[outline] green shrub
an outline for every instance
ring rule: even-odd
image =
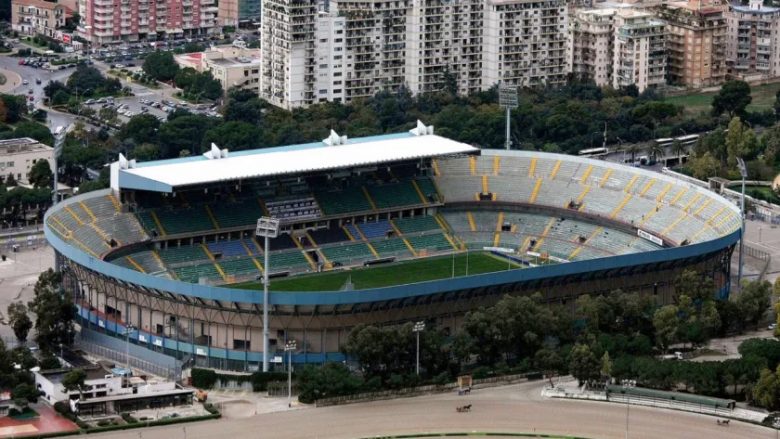
[[[211,389],[217,381],[218,377],[217,373],[212,370],[206,369],[192,368],[191,373],[192,385],[197,388],[204,389]]]
[[[250,377],[253,389],[253,391],[259,392],[268,390],[267,386],[269,382],[274,381],[287,381],[287,373],[283,372],[255,372]]]
[[[121,412],[121,416],[124,421],[128,424],[133,424],[138,422],[138,420],[128,413],[126,412],[122,413]]]

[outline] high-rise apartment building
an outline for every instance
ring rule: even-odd
[[[780,8],[763,6],[762,0],[751,0],[747,6],[731,5],[728,14],[728,35],[727,56],[730,74],[744,78],[759,78],[774,77],[780,74],[780,22]]]
[[[726,51],[727,37],[726,4],[719,0],[688,0],[690,1],[668,3],[657,10],[658,15],[666,24],[668,64],[667,69],[667,78],[671,84],[697,88],[717,85],[725,81],[726,70]]]
[[[579,10],[574,14],[570,27],[569,48],[568,52],[569,60],[569,71],[578,76],[591,79],[599,86],[612,85],[612,78],[614,58],[613,52],[614,38],[614,18],[616,11],[612,9],[591,9],[589,10]]]
[[[564,0],[463,0],[455,2],[442,0],[330,0],[328,12],[317,12],[317,2],[309,0],[263,0],[262,27],[263,69],[261,95],[274,104],[286,108],[300,107],[327,100],[347,102],[386,90],[394,91],[406,86],[413,94],[450,88],[463,94],[486,89],[499,82],[528,86],[564,83],[566,76],[566,58],[567,16]]]
[[[615,37],[613,49],[613,88],[619,88],[635,84],[641,92],[648,88],[665,84],[667,59],[666,50],[666,38],[665,23],[657,19],[652,13],[630,9],[618,9],[615,15]]]
[[[217,29],[216,19],[218,10],[216,0],[79,0],[79,12],[81,19],[78,30],[80,36],[96,46],[100,46],[145,40],[164,40],[171,37],[182,37],[199,36],[214,33]]]

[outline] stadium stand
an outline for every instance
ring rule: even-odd
[[[182,281],[192,283],[199,283],[200,279],[204,278],[211,282],[221,280],[222,277],[213,263],[205,263],[207,264],[189,265],[173,268],[176,278]]]
[[[440,229],[440,226],[432,216],[418,216],[406,218],[396,219],[391,222],[404,234],[409,234]]]
[[[423,202],[411,182],[412,181],[401,181],[401,182],[385,184],[377,186],[366,186],[367,190],[377,209],[382,209],[401,206],[420,204]]]
[[[318,192],[315,196],[324,214],[329,215],[334,215],[354,212],[367,211],[372,209],[371,205],[363,192],[360,188],[352,188],[340,191]]]
[[[224,258],[240,256],[246,256],[248,255],[245,243],[240,240],[233,240],[231,241],[221,241],[208,243],[207,246],[208,250],[214,255],[220,254]]]
[[[262,216],[263,212],[257,199],[250,198],[233,202],[213,203],[208,206],[209,209],[220,228],[228,228],[255,224],[258,218]]]
[[[172,247],[158,250],[158,254],[162,260],[167,265],[169,265],[209,259],[208,256],[200,245],[184,245],[186,246]]]
[[[322,245],[346,241],[349,241],[349,238],[341,227],[335,227],[333,228],[325,228],[316,230],[309,232],[314,241],[318,245]],[[359,239],[359,234],[356,238]]]
[[[321,248],[321,252],[325,257],[329,261],[332,263],[337,262],[345,264],[353,264],[367,260],[372,259],[373,255],[368,246],[364,243],[356,243],[352,244],[339,245]]]
[[[399,258],[412,256],[412,255],[403,238],[391,238],[389,239],[384,239],[372,241],[371,242],[372,247],[376,250],[381,257],[387,257],[394,256]]]
[[[252,258],[245,257],[245,258],[232,259],[219,261],[220,266],[226,275],[238,278],[245,278],[249,277],[253,278],[260,274],[259,269],[255,262]]]
[[[381,221],[362,223],[358,225],[360,232],[366,239],[371,239],[383,237],[386,237],[393,229],[389,221],[385,220],[381,220]]]
[[[415,236],[407,238],[408,241],[416,251],[426,250],[431,251],[436,251],[453,250],[453,246],[447,239],[443,233],[434,233],[432,234],[427,234]]]

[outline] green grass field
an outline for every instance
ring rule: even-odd
[[[707,112],[711,110],[711,104],[713,97],[718,93],[703,93],[695,92],[691,94],[667,97],[665,101],[683,106],[688,114],[698,114],[702,112]],[[780,88],[780,83],[774,83],[751,87],[752,102],[747,108],[748,111],[762,111],[772,109],[776,93]]]
[[[341,290],[350,276],[355,289],[365,289],[413,283],[452,277],[453,271],[453,256],[442,256],[395,263],[367,268],[362,268],[317,274],[300,275],[271,281],[271,291],[328,291]],[[474,252],[467,254],[459,254],[454,257],[454,276],[462,276],[467,274],[467,262],[469,275],[500,271],[519,268],[520,266],[482,252]],[[230,287],[248,289],[262,289],[262,284],[257,281],[231,285]]]

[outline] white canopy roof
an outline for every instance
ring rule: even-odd
[[[396,161],[416,159],[457,154],[467,154],[478,152],[478,148],[435,135],[419,135],[409,134],[403,137],[397,135],[379,136],[368,139],[350,139],[341,144],[320,146],[300,149],[290,149],[278,148],[251,154],[238,153],[217,159],[198,159],[186,161],[163,161],[158,164],[150,163],[119,170],[119,184],[123,188],[163,191],[171,191],[176,187],[253,178],[331,170],[388,163]]]

